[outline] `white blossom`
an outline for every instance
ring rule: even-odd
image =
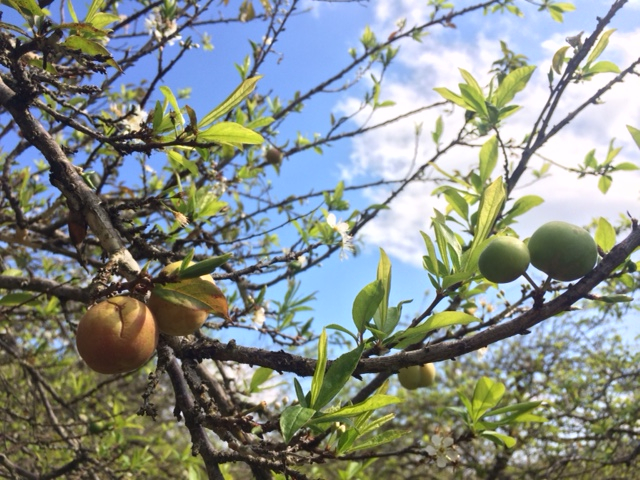
[[[356,250],[352,242],[352,236],[348,234],[349,226],[347,222],[337,221],[335,214],[330,213],[326,219],[328,225],[336,232],[341,236],[341,246],[342,250],[340,254],[340,260],[347,258],[347,252],[351,251],[352,252]]]
[[[439,468],[444,468],[451,462],[456,462],[459,458],[459,454],[454,450],[453,446],[454,440],[450,437],[444,437],[435,433],[431,440],[432,445],[428,445],[426,448],[427,453],[431,456],[436,456],[436,463]]]
[[[181,39],[181,35],[171,36],[179,29],[175,19],[164,18],[159,9],[153,9],[150,15],[146,17],[144,22],[145,30],[159,42],[161,42],[164,38],[173,37],[167,42],[170,46]]]
[[[123,119],[122,124],[124,128],[127,132],[131,132],[140,130],[142,124],[147,121],[148,113],[143,110],[137,105],[135,105],[132,110],[132,112]]]

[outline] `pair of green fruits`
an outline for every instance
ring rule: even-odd
[[[207,311],[194,309],[172,303],[152,293],[146,304],[136,299],[126,296],[116,296],[97,303],[84,314],[79,323],[76,333],[76,343],[79,354],[90,368],[99,373],[108,374],[125,373],[139,368],[147,362],[157,347],[159,332],[178,337],[194,333],[205,321],[208,315]],[[163,272],[169,275],[183,263],[179,261],[164,267]],[[204,275],[199,278],[208,282],[215,283],[210,275]],[[196,279],[185,279],[179,283],[191,282]]]
[[[398,378],[401,385],[408,390],[414,390],[421,387],[427,387],[434,384],[436,377],[436,370],[433,362],[421,365],[414,365],[409,367],[398,369]]]
[[[581,278],[592,270],[597,260],[598,253],[596,243],[587,231],[580,227],[562,221],[553,221],[543,225],[534,232],[527,244],[514,237],[500,236],[494,237],[480,255],[478,262],[478,266],[481,273],[487,280],[497,283],[508,283],[515,280],[525,273],[530,263],[553,279],[563,281],[571,281]]]

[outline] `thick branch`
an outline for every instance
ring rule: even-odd
[[[52,184],[62,192],[72,209],[81,212],[99,240],[101,245],[113,261],[123,267],[121,273],[131,280],[139,271],[139,266],[125,247],[124,243],[119,233],[114,227],[106,210],[102,207],[100,199],[90,187],[83,181],[78,171],[68,160],[60,145],[56,141],[35,117],[31,114],[25,101],[21,100],[0,78],[0,104],[6,108],[18,125],[25,139],[42,153],[50,166],[50,179]]]
[[[368,358],[361,360],[354,372],[355,375],[370,373],[390,372],[406,366],[446,360],[455,358],[516,335],[525,333],[530,328],[555,315],[569,310],[572,305],[583,298],[610,275],[640,244],[640,229],[634,222],[634,227],[630,235],[611,250],[590,273],[553,300],[539,306],[535,306],[521,315],[509,321],[492,326],[472,336],[450,341],[409,352],[403,352],[383,357]],[[178,353],[181,357],[198,359],[209,358],[222,361],[233,361],[254,366],[262,366],[280,372],[291,372],[301,376],[312,376],[317,362],[313,359],[291,354],[282,350],[275,352],[257,348],[239,346],[233,341],[226,344],[217,340],[203,339],[197,343],[184,345]]]

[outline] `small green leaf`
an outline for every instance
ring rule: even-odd
[[[557,51],[555,53],[552,60],[552,67],[555,72],[559,75],[561,74],[563,65],[566,57],[565,55],[566,51],[571,47],[567,45],[562,47]]]
[[[640,130],[629,125],[627,125],[627,128],[631,135],[638,148],[640,148]]]
[[[598,187],[600,191],[604,194],[606,194],[611,186],[612,180],[611,176],[607,175],[601,175],[598,182]]]
[[[589,55],[586,62],[587,65],[591,64],[594,61],[601,55],[608,45],[609,41],[609,37],[615,32],[615,29],[611,29],[604,32],[600,37],[597,44],[592,50]]]
[[[350,378],[358,363],[364,349],[364,342],[353,350],[342,355],[332,362],[324,377],[321,389],[315,402],[312,402],[312,408],[319,410],[329,403],[342,389]]]
[[[599,296],[594,298],[595,300],[610,304],[617,303],[622,303],[634,301],[633,297],[625,295],[617,294],[619,295],[615,295]]]
[[[604,252],[607,252],[611,250],[615,244],[616,239],[616,235],[615,230],[609,222],[604,218],[600,216],[598,223],[595,234],[595,240],[597,244],[601,247]]]
[[[322,332],[319,338],[318,345],[318,358],[312,379],[310,395],[310,406],[314,406],[316,404],[324,379],[327,360],[327,340],[326,329],[323,328]]]
[[[195,310],[204,310],[222,318],[228,319],[228,305],[224,294],[219,287],[209,281],[198,278],[192,278],[173,283],[168,283],[164,285],[156,285],[152,293],[171,303]]]
[[[468,85],[466,84],[459,84],[460,89],[462,97],[469,106],[468,108],[473,111],[481,115],[485,118],[489,116],[484,96]]]
[[[375,394],[362,402],[354,405],[343,407],[336,411],[318,416],[309,422],[310,425],[320,424],[339,421],[343,421],[366,412],[376,410],[385,406],[401,402],[400,398],[394,396],[381,394]]]
[[[414,327],[409,328],[402,332],[400,332],[389,339],[389,343],[392,341],[398,341],[392,348],[402,349],[421,340],[425,334],[430,331],[442,328],[446,328],[455,325],[466,325],[473,322],[480,322],[478,318],[463,312],[453,311],[446,311],[437,313],[428,318],[427,321]]]
[[[357,342],[358,340],[357,336],[355,335],[350,331],[346,328],[338,324],[330,324],[325,326],[325,328],[339,331],[349,335],[350,336]]]
[[[285,443],[288,444],[298,430],[306,425],[316,412],[315,410],[303,407],[299,405],[295,405],[293,406],[289,406],[284,409],[280,417],[280,427]]]
[[[384,286],[382,280],[375,280],[363,288],[357,295],[354,301],[352,309],[352,317],[355,325],[359,333],[364,332],[366,324],[372,319],[381,302],[385,296]]]
[[[179,125],[183,125],[185,122],[176,98],[171,89],[167,86],[158,87],[165,98],[165,99],[171,106],[175,115],[176,123]]]
[[[477,382],[472,400],[472,419],[474,423],[480,419],[488,410],[499,404],[506,390],[504,384],[494,381],[487,377],[483,377]]]
[[[268,380],[273,374],[273,370],[265,367],[259,367],[254,373],[251,379],[249,389],[250,393],[256,393],[260,391],[260,386]]]
[[[374,315],[374,321],[377,328],[382,331],[386,321],[389,302],[389,298],[391,283],[391,263],[385,251],[380,247],[380,256],[377,269],[377,280],[381,282],[384,289],[384,295]]]
[[[231,253],[227,253],[222,255],[208,258],[208,259],[198,262],[190,266],[187,266],[184,270],[180,270],[178,274],[178,278],[183,279],[196,278],[213,272],[217,268],[227,262],[234,255]]]
[[[387,444],[396,440],[411,432],[407,430],[391,429],[393,430],[388,430],[373,436],[369,439],[354,446],[344,451],[344,453],[347,453],[365,449],[369,449],[381,446]]]
[[[16,293],[10,293],[3,296],[0,300],[0,305],[7,306],[13,306],[22,305],[27,303],[35,298],[34,294],[23,292]]]
[[[234,122],[221,122],[213,125],[205,130],[198,133],[198,141],[211,142],[217,143],[221,145],[235,146],[239,146],[243,144],[261,144],[264,140],[260,134],[241,125]]]
[[[499,177],[483,190],[478,211],[477,222],[475,228],[473,240],[463,263],[461,270],[466,271],[469,265],[469,260],[482,242],[487,238],[493,227],[496,219],[501,209],[506,197],[506,192],[502,178]]]
[[[479,156],[480,160],[479,165],[479,171],[481,180],[483,184],[489,179],[497,163],[498,157],[498,142],[496,136],[493,136],[483,144],[480,150]]]
[[[199,129],[222,117],[238,105],[247,97],[252,93],[255,88],[257,82],[262,76],[256,76],[247,79],[242,82],[225,100],[206,115],[202,119],[198,125]]]
[[[508,448],[512,448],[516,443],[516,439],[510,436],[493,431],[485,430],[480,435],[490,440],[496,444],[501,446],[503,445]]]
[[[469,104],[461,97],[450,90],[446,88],[442,87],[437,87],[433,89],[442,96],[442,97],[467,110],[471,108]]]
[[[515,96],[518,93],[524,89],[536,68],[535,66],[524,66],[514,70],[507,75],[497,88],[493,97],[493,103],[497,108],[501,108],[508,104]]]
[[[620,69],[617,65],[610,61],[601,61],[591,65],[585,69],[585,73],[593,74],[604,73],[620,73]]]

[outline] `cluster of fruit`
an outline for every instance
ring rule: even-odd
[[[436,370],[433,363],[429,363],[422,365],[416,365],[399,369],[398,374],[398,378],[401,385],[408,390],[414,390],[421,387],[427,387],[434,384],[436,376]]]
[[[547,274],[550,278],[562,281],[571,281],[581,278],[592,270],[597,260],[598,253],[596,243],[587,231],[580,227],[562,221],[553,221],[543,225],[534,232],[527,244],[514,237],[500,236],[495,236],[479,256],[478,266],[481,273],[487,280],[497,283],[507,283],[515,280],[525,273],[530,263],[539,270]]]
[[[76,334],[76,343],[79,354],[91,369],[104,374],[117,374],[134,370],[145,364],[153,354],[157,345],[159,333],[177,336],[192,334],[203,324],[208,315],[207,311],[194,309],[172,303],[152,293],[147,304],[128,296],[118,296],[107,299],[90,308],[80,320]],[[163,272],[168,275],[178,268],[182,262],[176,262],[164,267]],[[213,283],[212,275],[203,275],[200,279]],[[182,280],[181,283],[193,280]]]

